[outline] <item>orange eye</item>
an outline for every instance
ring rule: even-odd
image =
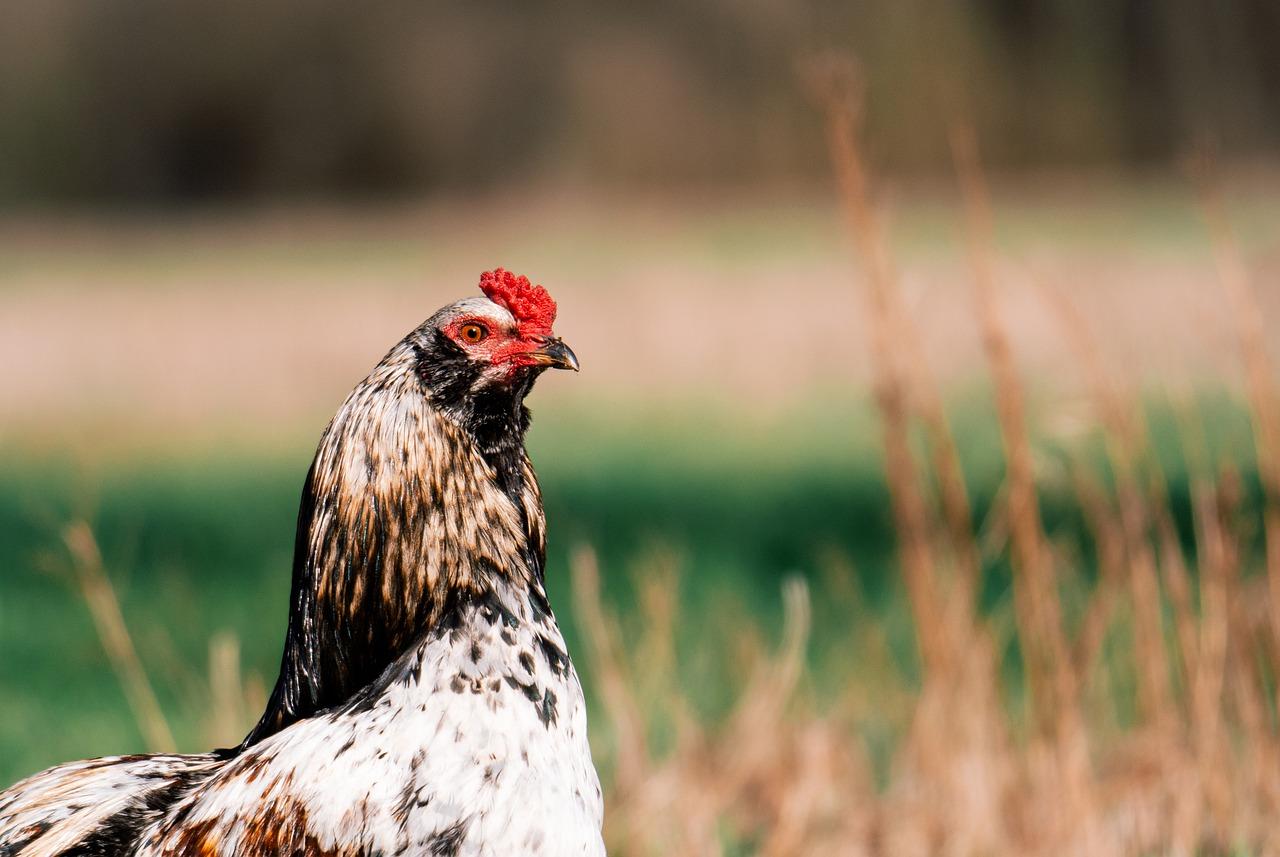
[[[463,325],[460,329],[460,335],[467,343],[477,343],[483,340],[489,333],[484,326],[474,323],[469,323]]]

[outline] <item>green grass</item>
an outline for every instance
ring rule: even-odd
[[[887,627],[890,661],[909,677],[915,670],[913,634],[895,570],[889,505],[879,462],[876,424],[867,405],[826,403],[798,407],[784,422],[744,422],[725,410],[683,403],[662,407],[602,408],[599,414],[540,415],[531,437],[550,522],[548,585],[572,647],[580,647],[571,612],[567,556],[574,545],[588,543],[600,551],[607,598],[635,630],[635,571],[655,548],[674,550],[681,560],[680,643],[691,655],[682,667],[696,702],[714,713],[731,699],[725,659],[736,622],[750,621],[775,636],[780,622],[779,586],[790,573],[807,578],[814,593],[815,633],[810,655],[820,683],[870,666],[862,653],[848,650],[849,607],[822,590],[821,558],[833,549],[853,560],[864,612]],[[51,456],[32,460],[21,448],[0,449],[0,780],[5,783],[61,760],[143,750],[143,742],[96,636],[87,609],[72,587],[57,532],[64,522],[82,515],[92,521],[127,620],[184,750],[202,749],[200,686],[210,636],[225,629],[239,636],[246,668],[273,682],[284,626],[297,497],[312,449],[302,445],[281,453],[199,451],[178,459],[133,454],[99,463],[86,474]],[[956,409],[956,421],[978,522],[985,518],[1000,483],[998,436],[980,396]],[[1233,403],[1216,399],[1204,410],[1214,446],[1232,454],[1248,474],[1252,465],[1234,452],[1247,448],[1248,421]],[[1154,422],[1177,510],[1185,508],[1186,487],[1167,416],[1155,411]],[[1046,493],[1046,516],[1052,533],[1079,532],[1080,523],[1065,487],[1060,498],[1050,486]],[[997,567],[987,578],[983,602],[997,618],[1008,600],[1008,572]],[[869,741],[888,742],[871,723]]]

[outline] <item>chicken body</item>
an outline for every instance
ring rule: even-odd
[[[522,443],[530,419],[522,401],[542,368],[577,368],[572,353],[549,334],[555,308],[543,291],[500,271],[516,300],[471,298],[446,307],[401,341],[350,395],[324,433],[304,489],[298,525],[289,621],[280,677],[261,721],[238,748],[209,754],[111,757],[50,768],[0,794],[0,857],[56,855],[349,855],[387,853],[444,855],[602,854],[600,789],[586,742],[585,700],[543,587],[544,520],[537,482]],[[520,311],[526,298],[541,312],[530,326]]]

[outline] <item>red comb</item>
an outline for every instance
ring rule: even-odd
[[[516,318],[522,336],[550,336],[557,311],[556,303],[541,285],[533,285],[526,276],[519,276],[498,267],[495,271],[481,273],[480,288],[491,301],[507,309]]]

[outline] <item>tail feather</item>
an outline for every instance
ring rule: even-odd
[[[65,764],[38,773],[0,794],[0,857],[51,857],[72,852],[80,856],[127,854],[147,827],[160,818],[177,799],[217,770],[226,759],[214,754],[193,755],[141,755],[108,757]]]

